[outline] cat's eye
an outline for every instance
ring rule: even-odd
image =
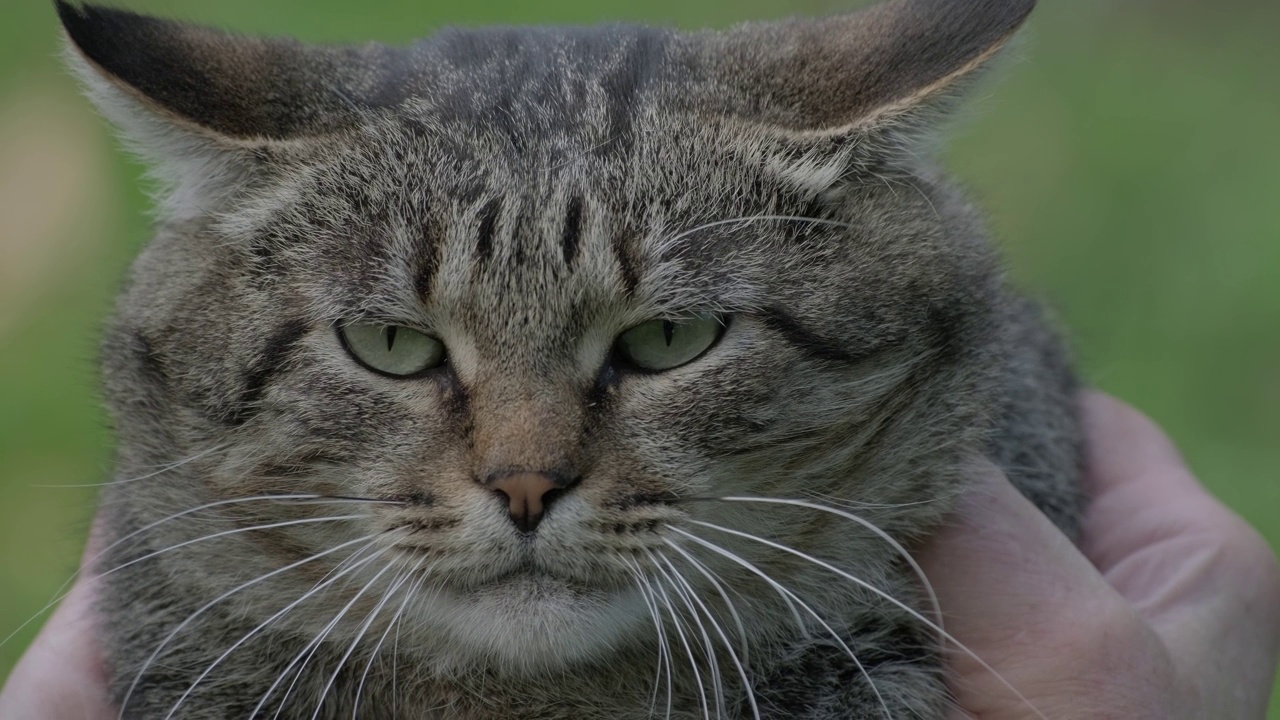
[[[705,353],[719,338],[725,327],[724,319],[713,315],[699,315],[686,319],[657,319],[640,324],[621,334],[616,341],[616,351],[622,359],[639,368],[651,371],[662,371],[685,365]]]
[[[425,334],[403,326],[356,322],[342,327],[339,334],[345,348],[360,364],[373,371],[393,377],[408,377],[439,366],[445,361],[445,349],[442,342]]]

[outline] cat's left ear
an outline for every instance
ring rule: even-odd
[[[938,111],[963,90],[966,82],[1008,42],[1034,8],[1036,0],[892,0],[853,14],[819,20],[745,25],[713,37],[706,60],[716,81],[749,100],[752,116],[745,119],[808,138],[835,137],[892,126]]]

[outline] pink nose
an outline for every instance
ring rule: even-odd
[[[486,486],[506,496],[509,502],[510,519],[523,532],[533,532],[543,517],[546,506],[559,494],[557,491],[565,486],[549,474],[537,472],[519,472],[502,475],[485,483]]]

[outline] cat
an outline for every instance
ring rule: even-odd
[[[928,158],[931,135],[1031,12],[1035,0],[896,0],[844,15],[688,33],[640,26],[449,29],[410,46],[322,46],[254,37],[58,0],[70,61],[93,100],[151,166],[161,186],[156,234],[134,264],[102,343],[103,386],[119,440],[115,477],[101,501],[108,546],[96,562],[112,691],[124,718],[575,718],[941,718],[948,706],[933,608],[906,550],[934,531],[982,457],[993,461],[1066,532],[1076,531],[1081,444],[1073,402],[1077,382],[1065,347],[1037,304],[1012,288],[976,211]]]

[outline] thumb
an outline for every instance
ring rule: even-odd
[[[6,720],[108,720],[117,717],[111,707],[105,674],[92,637],[96,624],[92,616],[92,591],[89,583],[81,581],[68,595],[14,669],[0,693],[0,716]]]
[[[984,462],[971,491],[960,499],[950,522],[923,548],[920,560],[939,597],[947,630],[956,641],[948,649],[949,683],[958,705],[970,714],[990,720],[1036,717],[1069,718],[1100,717],[1173,717],[1174,698],[1151,698],[1149,688],[1169,687],[1173,667],[1160,640],[1063,534],[1012,486],[996,467]]]
[[[82,560],[83,573],[15,667],[0,691],[0,718],[8,720],[110,720],[118,716],[110,700],[106,670],[97,637],[98,623],[94,605],[97,594],[97,581],[92,575],[91,561],[102,545],[100,528],[96,526]]]

